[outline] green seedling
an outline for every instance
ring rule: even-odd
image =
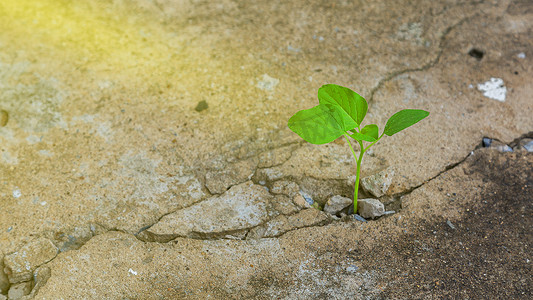
[[[370,124],[363,127],[361,124],[367,112],[368,105],[365,99],[355,92],[348,88],[332,84],[328,84],[321,87],[318,92],[319,105],[309,109],[299,111],[288,120],[288,127],[306,141],[313,144],[325,144],[331,142],[344,135],[356,162],[356,176],[354,196],[354,215],[357,211],[357,202],[361,165],[364,153],[385,135],[391,136],[411,126],[430,115],[428,111],[413,109],[405,109],[396,113],[389,118],[381,135],[376,124]],[[359,157],[357,157],[349,138],[355,139],[360,147]],[[366,148],[364,142],[368,143]]]

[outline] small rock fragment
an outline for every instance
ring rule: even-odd
[[[18,251],[6,256],[4,260],[5,266],[5,270],[11,283],[17,283],[31,280],[34,270],[41,265],[51,260],[56,257],[58,250],[54,244],[49,239],[43,238],[38,238],[25,245]]]
[[[31,292],[28,297],[32,299],[34,298],[36,293],[38,292],[41,287],[43,287],[51,276],[51,269],[47,266],[42,266],[38,268],[37,268],[35,272],[34,273],[34,284],[32,289]]]
[[[371,218],[373,219],[383,215],[385,211],[384,206],[379,200],[375,199],[367,198],[369,199],[359,199],[358,202],[358,211],[360,215],[364,218]]]
[[[309,208],[310,206],[310,205],[304,198],[304,197],[298,194],[293,198],[293,202],[297,205],[302,208]]]
[[[2,127],[6,126],[9,118],[9,116],[8,112],[2,109],[0,109],[0,127]]]
[[[142,233],[147,237],[155,241],[160,241],[169,240],[179,236],[186,237],[199,237],[204,238],[218,236],[222,236],[257,226],[269,220],[278,214],[271,206],[272,195],[267,192],[262,186],[254,184],[250,181],[232,187],[226,192],[219,196],[214,196],[204,201],[198,203],[165,216],[157,223]]]
[[[506,93],[507,91],[504,82],[501,78],[491,78],[490,80],[484,83],[480,84],[477,85],[478,90],[482,92],[485,97],[502,102],[505,102],[506,97]]]
[[[448,221],[447,219],[446,224],[453,230],[457,229],[456,228],[449,219]]]
[[[499,141],[499,140],[487,138],[483,138],[483,146],[491,149],[496,150],[500,152],[513,152],[513,150],[511,147],[504,143]]]
[[[315,202],[310,195],[309,196],[306,192],[300,191],[300,193],[307,203],[312,206]]]
[[[10,288],[8,294],[8,299],[12,300],[17,299],[19,299],[25,296],[30,294],[32,285],[31,281],[25,281],[27,282],[16,283],[18,284],[13,284]]]
[[[346,267],[346,270],[347,272],[356,273],[359,268],[358,267],[354,265],[349,265],[351,266]]]
[[[491,146],[492,142],[492,139],[485,137],[482,139],[483,147],[487,148]]]
[[[367,220],[359,215],[360,214],[353,214],[355,215],[351,215],[353,219],[354,219],[361,222],[367,222]]]
[[[391,184],[394,176],[394,168],[390,167],[370,176],[365,177],[361,179],[361,184],[364,190],[376,197],[381,197],[385,195]]]
[[[208,107],[208,105],[206,101],[205,100],[201,100],[203,101],[198,102],[197,106],[195,108],[196,111],[199,112],[200,112],[207,109]]]
[[[353,203],[353,200],[349,198],[340,196],[341,195],[337,195],[332,197],[326,202],[326,203],[324,207],[324,211],[333,215],[336,215],[349,206]]]
[[[519,144],[517,148],[521,150],[525,150],[529,152],[533,152],[533,139],[529,138],[525,138],[521,140],[520,140]]]

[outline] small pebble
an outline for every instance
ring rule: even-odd
[[[196,111],[200,112],[207,109],[208,107],[207,101],[203,100],[199,102],[198,103],[195,109]]]
[[[487,148],[491,146],[492,142],[492,139],[484,137],[482,140],[483,144],[483,147]]]
[[[533,139],[525,138],[526,139],[522,139],[519,144],[521,147],[522,148],[529,152],[533,152]]]
[[[347,267],[346,270],[346,271],[354,273],[359,269],[358,267],[354,265],[351,265]]]
[[[306,193],[302,191],[300,191],[300,193],[305,200],[309,205],[313,205],[314,204],[314,200],[311,197],[311,196]]]
[[[452,230],[454,230],[457,228],[450,222],[452,221],[447,220],[446,223]]]
[[[326,203],[324,207],[324,211],[330,214],[335,215],[339,213],[343,210],[351,205],[353,205],[353,200],[349,198],[343,197],[339,195],[334,195],[336,196],[331,197]]]
[[[359,199],[358,202],[358,213],[364,218],[369,218],[374,219],[383,215],[385,211],[384,209],[384,205],[379,200],[371,198],[367,198],[365,199]]]
[[[352,215],[355,220],[363,222],[367,222],[367,220],[360,216],[361,215],[355,214],[353,215]]]
[[[0,127],[2,127],[6,126],[9,118],[9,116],[8,112],[2,109],[0,109]]]

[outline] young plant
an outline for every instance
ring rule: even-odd
[[[416,109],[407,109],[399,111],[389,118],[381,135],[379,135],[378,125],[370,124],[363,127],[361,124],[367,112],[368,104],[363,97],[348,88],[332,84],[328,84],[321,87],[318,92],[319,105],[307,110],[301,110],[291,117],[288,122],[288,127],[306,141],[313,144],[326,144],[344,135],[356,162],[356,176],[354,196],[354,214],[357,213],[357,202],[361,165],[364,153],[385,135],[391,136],[406,128],[411,126],[428,116],[429,112]],[[349,138],[353,138],[360,146],[359,158],[357,157]],[[370,143],[365,147],[364,142]]]

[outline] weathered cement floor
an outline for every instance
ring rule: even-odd
[[[75,299],[177,299],[213,299],[480,298],[531,298],[533,154],[522,149],[509,154],[479,147],[484,136],[512,145],[518,138],[533,137],[533,111],[533,5],[532,1],[243,1],[133,0],[113,1],[19,0],[0,3],[0,109],[6,112],[0,118],[0,298]],[[430,110],[430,117],[404,132],[383,140],[364,158],[363,177],[392,167],[395,176],[382,201],[392,201],[397,213],[366,223],[350,220],[340,221],[318,210],[300,207],[293,202],[301,190],[322,204],[333,195],[352,197],[353,157],[342,139],[323,146],[308,145],[286,127],[288,118],[298,110],[316,105],[316,90],[326,82],[348,86],[367,98],[370,106],[366,121],[383,127],[388,117],[404,107]],[[501,80],[496,87],[506,95],[482,92],[482,83]],[[205,100],[207,109],[194,109]]]

